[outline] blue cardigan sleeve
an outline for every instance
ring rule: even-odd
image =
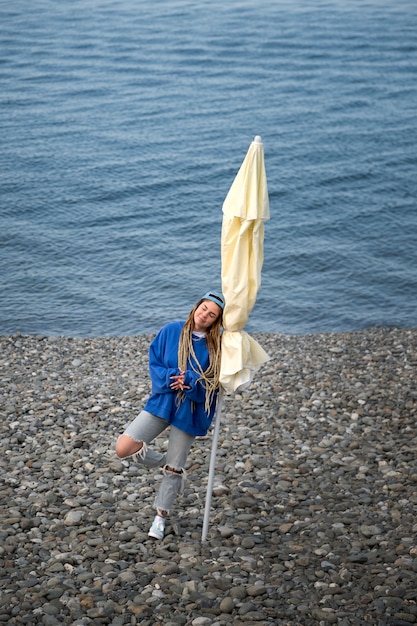
[[[186,370],[184,380],[185,385],[190,386],[190,389],[184,389],[184,393],[186,397],[194,402],[201,403],[205,403],[205,390],[203,382],[199,378],[201,376],[192,370]]]
[[[157,335],[151,343],[149,351],[149,368],[152,384],[152,392],[157,394],[168,393],[175,393],[170,387],[171,377],[179,374],[179,370],[177,364],[178,341],[174,338],[170,336],[169,328],[164,327]]]

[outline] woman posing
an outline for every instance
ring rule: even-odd
[[[149,367],[152,385],[152,392],[142,411],[119,438],[116,445],[116,454],[121,458],[130,457],[147,467],[163,467],[163,477],[154,503],[157,513],[148,534],[155,539],[163,539],[166,518],[171,511],[175,498],[184,485],[186,460],[195,437],[205,435],[210,427],[215,411],[219,385],[222,313],[225,305],[223,296],[215,291],[209,291],[192,309],[186,321],[171,322],[162,328],[150,345],[149,356]],[[169,439],[166,453],[158,452],[149,447],[150,443],[165,430],[170,425]]]

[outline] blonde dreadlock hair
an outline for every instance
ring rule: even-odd
[[[204,302],[204,297],[193,308],[184,324],[180,337],[178,351],[178,366],[180,370],[185,371],[189,362],[192,369],[200,376],[199,380],[203,381],[205,389],[205,410],[209,413],[215,397],[215,393],[220,387],[219,379],[220,373],[221,341],[222,312],[207,331],[205,336],[207,348],[209,353],[209,365],[206,370],[203,370],[197,359],[193,346],[192,338],[192,334],[194,326],[194,314],[198,307]],[[178,403],[184,399],[184,394],[180,389],[178,392]]]

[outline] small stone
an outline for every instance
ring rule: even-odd
[[[267,591],[266,587],[264,585],[260,584],[255,584],[253,585],[249,585],[246,590],[248,595],[252,597],[257,596],[264,595]]]
[[[329,609],[330,610],[314,608],[311,612],[313,618],[317,620],[320,620],[324,622],[332,624],[333,623],[337,623],[337,616],[333,610]]]
[[[235,531],[231,528],[227,526],[221,526],[217,528],[219,529],[218,530],[221,536],[221,537],[226,538],[233,536],[234,532]]]
[[[227,595],[220,603],[220,609],[222,613],[231,613],[233,610],[234,606],[234,602],[232,598],[228,596]]]
[[[84,516],[84,512],[79,510],[70,510],[66,515],[64,520],[64,524],[67,526],[74,526],[79,525],[82,520]]]

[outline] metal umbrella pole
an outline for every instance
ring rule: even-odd
[[[212,444],[209,469],[208,482],[206,497],[205,509],[202,534],[202,542],[205,542],[208,532],[210,512],[212,494],[213,490],[214,479],[216,459],[218,439],[220,428],[220,419],[223,405],[224,393],[223,388],[220,388],[217,405]]]

